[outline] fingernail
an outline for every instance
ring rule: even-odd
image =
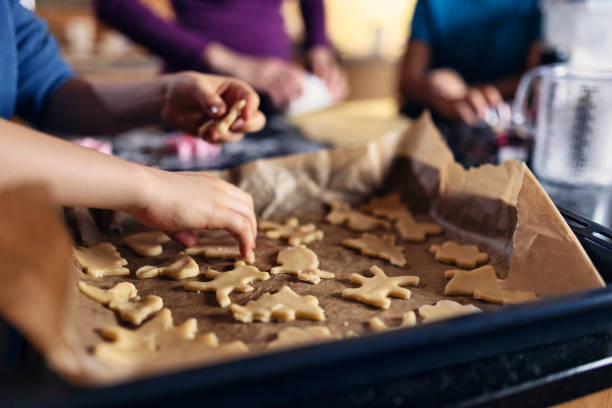
[[[219,113],[220,111],[220,107],[217,105],[210,105],[208,109],[208,113],[211,115],[215,115]]]
[[[233,130],[238,130],[240,127],[244,125],[244,120],[240,118],[239,118],[237,119],[236,119],[230,128],[230,130],[235,131]]]

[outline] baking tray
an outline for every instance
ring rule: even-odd
[[[46,385],[36,389],[36,377],[23,373],[25,363],[32,370],[32,357],[23,357],[32,349],[13,340],[5,343],[16,353],[9,364],[3,364],[4,378],[27,378],[33,385],[0,394],[0,400],[50,405],[63,407],[92,406],[148,406],[175,402],[229,406],[340,406],[402,406],[406,404],[418,406],[465,406],[518,403],[531,407],[553,403],[612,385],[612,285],[605,288],[548,299],[531,304],[505,307],[495,311],[411,328],[305,347],[296,352],[291,350],[262,355],[106,388],[93,389],[70,386],[49,373],[38,379]],[[600,237],[612,237],[612,231],[565,210],[560,209],[607,283],[611,282],[612,258],[612,243]],[[573,392],[566,385],[565,392],[528,392],[565,381],[578,375],[592,376],[582,390]]]

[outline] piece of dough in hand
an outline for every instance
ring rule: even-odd
[[[162,244],[171,241],[170,237],[162,231],[150,231],[148,232],[143,232],[129,235],[123,238],[122,243],[131,249],[136,253],[143,256],[156,256],[162,254],[163,250]]]
[[[282,266],[276,266],[271,269],[270,273],[273,275],[284,273],[294,274],[300,280],[315,284],[319,283],[321,279],[333,279],[335,274],[318,269],[319,263],[317,255],[303,244],[296,247],[291,247],[280,251],[278,255],[277,261]]]
[[[76,247],[72,248],[73,257],[82,269],[90,276],[95,278],[99,278],[107,276],[118,276],[129,275],[129,269],[124,267],[128,263],[126,259],[122,257],[113,244],[109,243],[102,243],[87,247]]]
[[[487,262],[489,258],[487,253],[479,251],[478,247],[475,245],[460,245],[453,241],[447,241],[440,245],[431,245],[430,252],[434,254],[436,261],[449,264],[455,264],[462,267],[469,268],[473,268],[477,265]]]
[[[329,204],[331,208],[330,212],[326,215],[326,220],[332,224],[345,224],[350,229],[354,231],[366,231],[381,227],[387,229],[391,226],[387,221],[377,219],[377,218],[369,216],[353,209],[347,204],[335,202],[330,202]]]
[[[204,123],[198,130],[198,137],[204,137],[205,135],[212,126],[216,125],[216,130],[219,135],[224,136],[227,134],[231,126],[236,120],[240,115],[242,110],[246,105],[246,100],[242,99],[233,104],[224,117],[220,119],[212,119]]]
[[[403,299],[410,299],[411,291],[400,286],[409,285],[418,285],[419,281],[419,277],[415,276],[408,276],[388,277],[381,269],[376,266],[371,266],[370,271],[374,277],[367,277],[354,273],[350,277],[351,281],[360,285],[358,288],[347,288],[343,290],[342,297],[353,299],[368,304],[385,309],[389,308],[391,302],[389,298],[391,296]]]
[[[151,295],[141,298],[137,294],[136,288],[132,283],[126,282],[121,282],[109,289],[101,289],[87,284],[82,281],[78,283],[78,288],[83,294],[117,312],[122,320],[129,322],[135,325],[140,325],[146,318],[162,309],[163,305],[163,300],[159,296]]]
[[[362,254],[380,258],[387,260],[392,264],[398,266],[404,266],[407,262],[403,253],[405,248],[395,245],[395,236],[385,235],[381,238],[365,232],[359,239],[347,239],[342,241],[342,245],[349,248],[360,250]]]
[[[136,272],[136,277],[139,279],[152,278],[158,276],[165,276],[175,280],[179,280],[197,276],[200,274],[199,266],[193,258],[183,252],[181,252],[174,258],[166,262],[159,266],[152,266],[148,265],[140,267]]]
[[[213,280],[206,282],[197,282],[193,281],[187,282],[184,286],[184,290],[197,291],[214,291],[218,302],[221,307],[225,307],[231,304],[229,294],[235,291],[244,293],[252,291],[254,289],[248,284],[256,280],[267,280],[270,276],[267,272],[263,272],[254,266],[246,265],[244,261],[237,261],[233,269],[226,272],[220,272],[213,270],[209,270],[205,273],[208,278]]]
[[[318,299],[312,295],[301,296],[296,293],[287,286],[285,286],[275,294],[265,293],[256,300],[251,300],[244,306],[240,306],[236,304],[232,304],[230,308],[235,319],[244,323],[250,323],[258,320],[264,322],[268,322],[272,319],[282,321],[289,321],[297,319],[306,319],[318,321],[325,321],[325,316],[324,311],[319,305]]]

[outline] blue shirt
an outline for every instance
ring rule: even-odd
[[[538,5],[538,0],[418,0],[412,24],[412,38],[426,43],[430,46],[432,58],[430,68],[434,69],[444,67],[452,68],[462,75],[468,84],[500,79],[520,73],[525,67],[530,47],[540,37],[541,14]]]
[[[0,0],[0,118],[11,119],[15,114],[35,126],[40,128],[43,122],[47,104],[54,93],[63,83],[74,75],[68,65],[62,60],[56,41],[48,32],[46,24],[29,11],[21,6],[17,0]]]

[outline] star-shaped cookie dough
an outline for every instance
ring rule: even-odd
[[[245,323],[250,323],[258,320],[264,322],[268,322],[272,319],[280,321],[289,321],[297,319],[306,319],[318,321],[324,321],[325,317],[324,310],[319,306],[317,298],[311,295],[301,296],[297,294],[287,286],[285,286],[275,294],[265,293],[256,300],[249,301],[244,307],[233,303],[230,307],[235,319]]]
[[[102,289],[89,285],[82,281],[78,283],[78,288],[83,294],[117,312],[122,320],[129,322],[135,325],[140,325],[146,318],[162,309],[163,305],[163,301],[161,297],[153,295],[146,296],[143,298],[137,296],[137,289],[132,283],[126,282],[121,282],[109,289]]]
[[[129,275],[129,269],[124,267],[128,263],[126,259],[122,257],[113,244],[109,243],[102,243],[87,247],[80,247],[72,248],[73,257],[82,269],[90,276],[95,278],[99,278],[107,276],[118,276]]]
[[[151,231],[147,232],[143,232],[129,235],[123,238],[122,243],[136,253],[143,256],[156,256],[162,254],[163,250],[162,244],[171,241],[170,237],[162,231]]]
[[[229,294],[235,291],[244,293],[252,291],[253,287],[248,284],[256,280],[267,280],[271,276],[266,272],[262,272],[254,266],[248,266],[244,261],[237,261],[233,269],[226,272],[220,272],[213,270],[209,270],[205,273],[207,277],[214,280],[206,282],[197,282],[193,281],[187,282],[184,286],[184,290],[197,291],[215,291],[217,300],[220,306],[225,307],[231,304]]]
[[[335,202],[330,202],[329,204],[331,208],[330,212],[326,215],[326,220],[332,224],[345,224],[350,229],[354,231],[366,231],[374,229],[378,227],[389,228],[389,222],[375,218],[362,213],[359,211],[354,210],[347,204]]]
[[[280,251],[278,255],[277,261],[282,266],[273,267],[270,272],[273,275],[284,273],[294,274],[300,280],[315,284],[319,283],[321,279],[333,279],[335,274],[318,269],[319,261],[316,254],[304,245],[300,245],[296,247],[291,247]]]
[[[372,330],[376,332],[380,332],[395,329],[410,327],[417,325],[416,314],[412,311],[407,311],[402,317],[402,321],[399,326],[394,327],[390,327],[385,324],[379,317],[374,317],[370,319],[369,323]]]
[[[323,231],[317,230],[315,225],[312,223],[300,226],[297,218],[294,217],[287,220],[284,225],[268,221],[264,221],[260,222],[259,227],[261,230],[266,231],[266,237],[273,239],[277,239],[282,238],[287,239],[289,244],[293,246],[309,243],[313,241],[323,239],[324,234]]]
[[[418,222],[408,213],[401,215],[397,215],[394,219],[396,220],[395,225],[401,236],[404,240],[412,242],[424,242],[428,235],[437,235],[443,232],[442,228],[438,224],[427,222]]]
[[[354,273],[349,277],[351,281],[362,286],[358,288],[348,288],[343,290],[342,295],[343,297],[352,299],[381,308],[388,309],[391,303],[389,296],[405,299],[410,298],[411,293],[409,289],[403,288],[400,286],[409,285],[418,285],[419,281],[419,277],[415,276],[408,276],[388,277],[381,269],[376,266],[371,266],[370,271],[374,276],[370,278]]]
[[[478,247],[475,245],[460,245],[453,241],[446,241],[441,245],[432,245],[430,248],[430,252],[435,254],[435,260],[443,263],[454,264],[467,268],[474,268],[477,264],[481,264],[487,262],[489,258],[487,253],[479,251]]]
[[[481,309],[471,304],[462,305],[457,302],[449,300],[440,300],[434,305],[424,305],[418,308],[419,315],[423,318],[423,323],[426,323],[473,313],[481,312]]]
[[[279,332],[277,338],[269,343],[267,349],[273,349],[302,345],[334,339],[327,327],[323,326],[311,326],[306,328],[290,327]]]
[[[370,199],[369,203],[361,207],[361,209],[377,216],[385,217],[392,220],[404,214],[410,214],[400,199],[400,195],[396,193],[392,193],[383,197],[374,197]]]
[[[404,266],[407,262],[403,253],[405,248],[395,245],[395,236],[385,235],[381,238],[365,232],[359,239],[347,239],[342,241],[342,245],[349,248],[360,250],[362,254],[380,258],[387,260],[392,264],[398,266]]]
[[[199,266],[193,258],[183,252],[179,252],[175,258],[171,259],[159,266],[152,266],[148,265],[140,267],[135,273],[137,278],[141,279],[152,278],[158,276],[165,276],[175,280],[179,280],[197,276],[200,274]]]

